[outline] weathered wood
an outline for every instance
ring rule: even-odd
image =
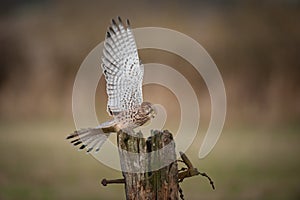
[[[135,137],[124,132],[119,132],[117,140],[119,149],[120,161],[125,183],[126,200],[138,200],[159,199],[165,200],[174,199],[178,199],[178,168],[176,160],[175,145],[171,132],[165,131],[153,131],[150,137],[146,139],[142,137],[142,133],[138,133]]]

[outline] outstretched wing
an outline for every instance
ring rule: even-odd
[[[144,71],[143,65],[140,62],[135,41],[128,20],[124,25],[120,17],[118,17],[117,23],[113,18],[112,23],[107,32],[106,38],[104,43],[104,47],[102,60],[103,62],[102,66],[106,81],[108,99],[107,110],[111,115],[115,115],[123,111],[128,110],[136,106],[140,106],[143,101],[142,92],[142,83]]]

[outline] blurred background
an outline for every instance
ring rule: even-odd
[[[300,47],[300,1],[296,0],[218,0],[208,1],[184,0],[160,1],[156,0],[122,1],[91,1],[5,0],[1,2],[0,27],[0,157],[0,199],[125,199],[124,189],[122,185],[100,186],[101,178],[121,178],[121,173],[105,166],[83,152],[79,152],[65,141],[65,136],[75,129],[72,116],[72,89],[76,74],[82,61],[93,48],[104,39],[106,29],[113,17],[119,16],[130,19],[133,27],[144,27],[155,26],[173,29],[188,35],[198,41],[209,53],[217,65],[224,80],[227,94],[227,118],[223,132],[216,146],[208,156],[201,160],[197,157],[200,145],[208,126],[210,115],[210,100],[206,86],[201,77],[196,76],[191,65],[181,58],[171,53],[155,50],[139,50],[142,63],[156,62],[170,65],[186,76],[195,90],[200,103],[201,115],[201,124],[197,138],[186,153],[198,169],[209,174],[216,183],[216,191],[211,189],[206,179],[198,176],[185,180],[181,185],[186,199],[300,199],[300,161],[299,157],[300,143],[300,89],[299,85],[300,65],[299,57]],[[176,132],[179,121],[178,103],[171,92],[167,89],[156,85],[144,87],[145,99],[165,105],[169,115],[165,128]],[[105,81],[101,80],[97,91],[96,104],[99,122],[109,118],[105,110],[106,100],[104,87]]]

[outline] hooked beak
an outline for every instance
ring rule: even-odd
[[[154,118],[155,118],[155,117],[157,114],[158,113],[157,110],[156,106],[152,106],[151,117]]]

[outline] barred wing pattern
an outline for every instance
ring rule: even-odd
[[[143,65],[140,64],[136,44],[130,27],[128,19],[125,26],[119,16],[117,22],[113,19],[111,25],[108,30],[104,44],[102,63],[103,73],[106,80],[106,88],[108,97],[107,110],[113,117],[113,119],[103,123],[96,127],[83,129],[76,131],[68,136],[67,137],[74,146],[81,145],[78,149],[87,149],[87,152],[98,151],[112,132],[117,132],[121,129],[132,128],[142,125],[147,121],[152,113],[152,111],[150,103],[143,103],[142,92],[142,83],[144,71]]]
[[[142,83],[144,71],[143,65],[140,62],[135,41],[130,26],[128,19],[125,26],[119,16],[118,21],[112,20],[112,23],[108,30],[104,44],[103,56],[102,59],[103,63],[102,66],[106,81],[108,99],[107,108],[108,113],[114,116],[123,111],[130,110],[137,106],[140,106],[143,101],[142,92]]]

